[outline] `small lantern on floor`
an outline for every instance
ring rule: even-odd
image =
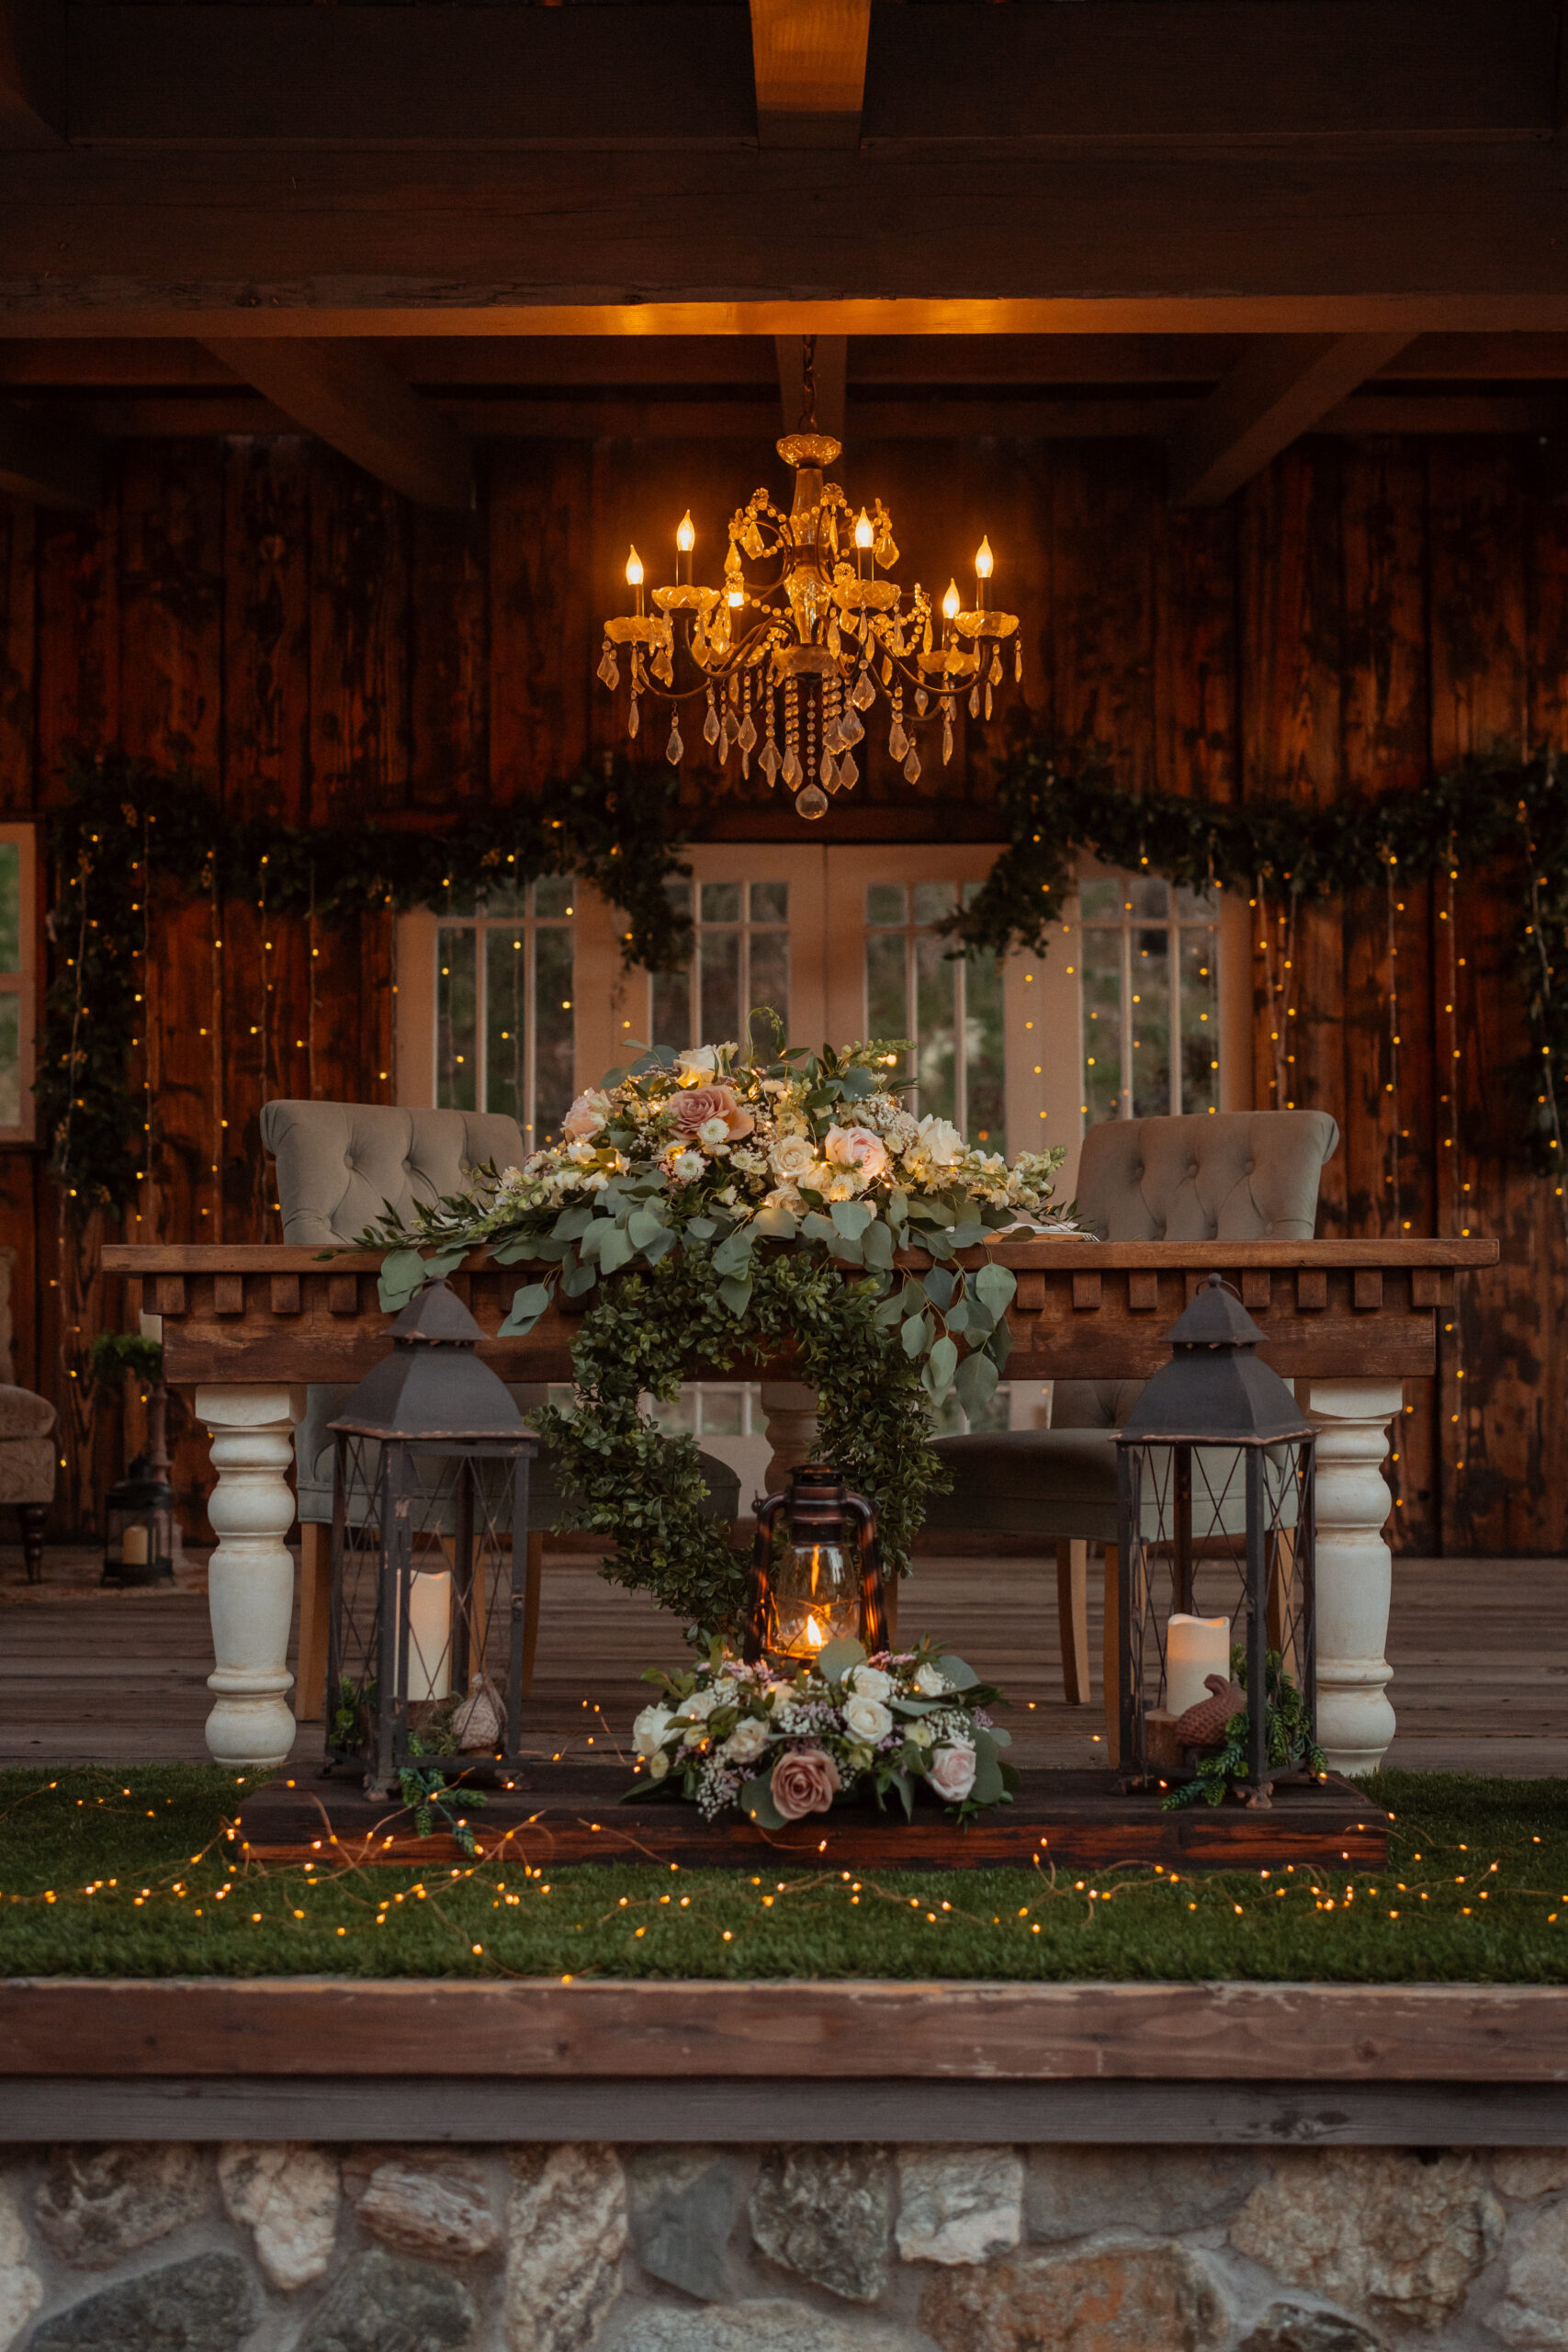
[[[1230,1685],[1233,1640],[1245,1650],[1248,1743],[1245,1787],[1250,1803],[1267,1803],[1269,1781],[1268,1709],[1271,1679],[1287,1674],[1300,1690],[1315,1736],[1314,1434],[1285,1383],[1257,1357],[1264,1334],[1218,1274],[1211,1274],[1169,1333],[1173,1360],[1148,1381],[1117,1438],[1119,1549],[1118,1640],[1120,1764],[1126,1784],[1188,1777],[1192,1752],[1176,1727],[1196,1704],[1216,1718],[1210,1676]],[[1194,1614],[1199,1569],[1223,1581],[1214,1615]]]
[[[810,1464],[793,1470],[788,1492],[768,1498],[758,1513],[743,1634],[743,1656],[751,1662],[764,1656],[787,1668],[811,1662],[833,1638],[858,1638],[870,1657],[887,1649],[887,1619],[874,1510],[865,1498],[847,1490],[838,1474],[829,1466]]]
[[[335,1439],[328,1746],[333,1760],[359,1762],[370,1791],[388,1794],[403,1767],[416,1757],[451,1755],[471,1778],[476,1767],[516,1764],[522,1700],[529,1461],[537,1448],[503,1382],[477,1358],[479,1327],[445,1281],[427,1284],[392,1324],[392,1351],[366,1376],[332,1425]]]
[[[143,1586],[173,1577],[173,1491],[148,1454],[142,1453],[131,1460],[126,1476],[110,1487],[106,1495],[104,1559],[101,1581],[106,1586]]]

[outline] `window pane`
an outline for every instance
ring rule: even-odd
[[[700,1037],[697,1042],[716,1043],[739,1040],[740,1028],[739,983],[739,934],[737,930],[702,932],[699,945],[701,983]],[[737,891],[739,886],[720,886]],[[705,899],[710,886],[704,886]]]
[[[1146,876],[1128,877],[1125,894],[1132,914],[1136,918],[1165,920],[1169,916],[1169,885],[1163,879]]]
[[[1086,930],[1081,942],[1085,1090],[1083,1098],[1090,1122],[1121,1116],[1122,975],[1122,936],[1119,930]]]
[[[1219,1022],[1217,932],[1187,928],[1181,933],[1180,1001],[1181,1037],[1181,1111],[1188,1113],[1219,1110]]]
[[[22,1123],[21,1053],[20,1022],[21,1000],[16,993],[0,994],[0,1126],[17,1126]]]
[[[13,975],[20,972],[21,921],[21,851],[19,842],[0,843],[0,971]]]
[[[915,884],[913,891],[913,920],[919,924],[934,923],[953,913],[955,906],[955,892],[953,885],[944,881]]]
[[[574,901],[576,884],[573,876],[539,877],[535,886],[535,912],[540,918],[558,918],[571,916],[575,910]]]
[[[1168,1115],[1171,1110],[1169,930],[1162,927],[1137,930],[1134,934],[1132,967],[1133,997],[1130,1018],[1132,1035],[1133,1113],[1135,1117]]]
[[[526,1121],[525,1057],[527,1005],[526,938],[521,922],[514,927],[491,924],[485,933],[486,1028],[486,1110],[511,1115],[524,1128]]]
[[[739,1435],[742,1428],[743,1395],[739,1387],[705,1384],[697,1392],[700,1407],[701,1434],[705,1435]]]
[[[1108,877],[1089,877],[1081,881],[1079,888],[1080,914],[1082,921],[1101,920],[1120,920],[1122,910],[1122,890],[1118,881]]]
[[[866,924],[873,926],[902,925],[907,921],[907,894],[903,885],[874,884],[867,887],[865,914]]]
[[[651,1045],[678,1051],[699,1042],[694,1034],[691,1007],[692,990],[689,972],[655,975],[652,986]]]
[[[740,885],[733,882],[704,883],[701,887],[701,920],[705,923],[732,923],[740,921]]]
[[[978,956],[964,960],[965,1057],[967,1140],[992,1152],[1007,1152],[1006,1136],[1002,978],[1000,961],[993,956]]]
[[[1217,891],[1181,886],[1175,889],[1175,909],[1178,919],[1183,921],[1216,922],[1219,914],[1219,896]]]
[[[491,879],[486,882],[482,910],[490,917],[521,916],[526,912],[526,887],[504,880]]]
[[[438,986],[437,990],[437,1107],[477,1109],[477,937],[473,929],[440,927],[437,933]]]
[[[535,1087],[534,1128],[527,1139],[532,1144],[557,1131],[574,1095],[573,938],[565,927],[537,929],[535,934]]]
[[[764,882],[751,884],[750,895],[750,913],[751,923],[787,923],[789,916],[789,886],[784,882]]]
[[[789,1042],[789,941],[787,932],[759,932],[750,936],[750,1010],[769,1005],[777,1014],[784,1026],[785,1041]],[[773,1044],[773,1034],[769,1023],[761,1021],[753,1025],[757,1043],[765,1048]]]
[[[901,1038],[909,1035],[905,937],[901,931],[888,934],[868,936],[865,943],[867,1001],[867,1032],[869,1038]]]
[[[934,1114],[953,1120],[956,1116],[955,1020],[956,965],[944,955],[945,941],[923,933],[916,937],[918,1049],[916,1069],[919,1083],[916,1105],[919,1115]],[[934,886],[916,886],[917,907],[921,891]]]

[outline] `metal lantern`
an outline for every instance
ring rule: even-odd
[[[143,1586],[173,1577],[173,1490],[148,1454],[142,1453],[131,1460],[126,1476],[110,1487],[106,1495],[104,1555],[101,1583],[109,1586]]]
[[[446,1283],[428,1283],[392,1324],[392,1352],[367,1374],[332,1426],[335,1437],[328,1747],[333,1760],[361,1764],[368,1790],[385,1795],[404,1766],[421,1755],[462,1758],[468,1770],[516,1764],[522,1700],[529,1462],[537,1446],[503,1383],[476,1355],[479,1326]]]
[[[1191,1705],[1213,1701],[1206,1679],[1216,1672],[1229,1684],[1233,1643],[1244,1648],[1249,1737],[1246,1781],[1250,1802],[1266,1802],[1269,1782],[1267,1717],[1270,1653],[1298,1687],[1315,1727],[1314,1434],[1284,1382],[1256,1355],[1265,1336],[1219,1275],[1212,1273],[1169,1332],[1173,1359],[1146,1383],[1125,1425],[1118,1432],[1120,1763],[1125,1784],[1184,1777],[1195,1752],[1175,1731]],[[1199,1577],[1218,1606],[1210,1616],[1195,1613]]]
[[[830,1466],[810,1464],[793,1470],[788,1492],[767,1498],[758,1514],[744,1624],[743,1652],[750,1662],[766,1655],[779,1665],[808,1664],[834,1638],[852,1636],[873,1656],[887,1648],[887,1621],[874,1509],[865,1498],[848,1490]]]

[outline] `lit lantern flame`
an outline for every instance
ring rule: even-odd
[[[809,1648],[819,1650],[825,1646],[826,1636],[818,1626],[814,1615],[808,1613],[807,1623],[805,1633],[805,1640]]]
[[[638,587],[643,583],[644,571],[641,560],[634,545],[630,548],[626,568],[626,576],[628,586]]]
[[[676,537],[678,548],[682,553],[690,554],[694,547],[695,531],[691,515],[688,509],[678,527]]]

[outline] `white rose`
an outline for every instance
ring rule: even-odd
[[[725,1761],[736,1764],[745,1764],[754,1760],[767,1745],[771,1735],[768,1725],[757,1717],[747,1717],[738,1724],[735,1730],[721,1745],[717,1752]]]
[[[712,1689],[694,1691],[681,1702],[673,1717],[676,1722],[705,1723],[721,1702],[719,1692]]]
[[[782,1208],[795,1214],[803,1214],[807,1205],[797,1186],[792,1182],[784,1182],[776,1186],[765,1195],[763,1206]]]
[[[682,1085],[697,1085],[711,1080],[716,1071],[717,1055],[715,1046],[705,1046],[685,1050],[676,1055],[676,1064]]]
[[[892,1677],[883,1669],[868,1665],[863,1665],[854,1668],[847,1679],[856,1695],[881,1702],[887,1699],[894,1687]]]
[[[845,1702],[841,1711],[846,1732],[856,1741],[874,1747],[893,1728],[893,1718],[889,1710],[878,1701],[857,1693]]]
[[[784,1181],[796,1182],[812,1169],[815,1157],[813,1147],[807,1136],[791,1135],[781,1137],[773,1146],[770,1157],[774,1173]]]
[[[970,1794],[976,1779],[976,1757],[975,1747],[967,1742],[957,1742],[942,1749],[928,1768],[927,1777],[931,1785],[948,1802],[960,1803]]]
[[[934,1698],[946,1694],[953,1687],[938,1668],[928,1662],[920,1665],[914,1677],[915,1689],[922,1696]]]
[[[937,1166],[953,1166],[961,1159],[965,1148],[962,1136],[951,1121],[930,1114],[919,1120],[919,1132],[920,1144],[927,1157]]]
[[[634,1743],[637,1755],[650,1758],[660,1749],[673,1720],[671,1711],[662,1704],[650,1704],[638,1713],[633,1726]]]
[[[768,1702],[771,1712],[776,1716],[782,1714],[793,1705],[795,1695],[793,1685],[788,1682],[780,1682],[773,1685],[768,1692]]]

